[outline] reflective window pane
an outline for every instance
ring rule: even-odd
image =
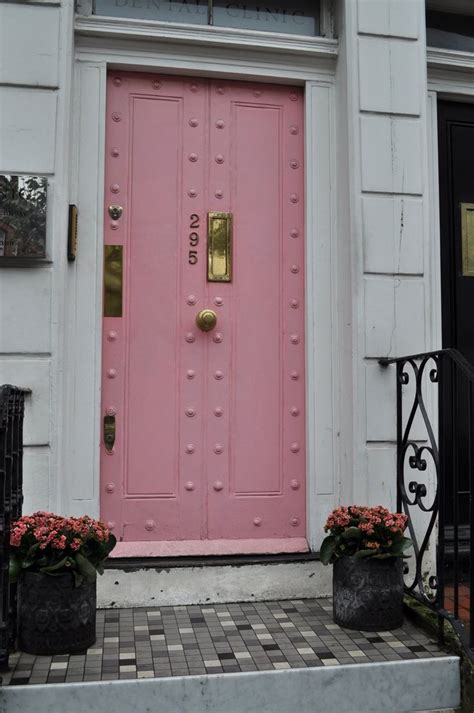
[[[318,35],[320,31],[320,24],[319,20],[320,6],[319,0],[297,0],[291,3],[280,0],[263,0],[259,2],[227,2],[227,0],[213,0],[213,22],[215,26],[312,36]],[[94,13],[101,16],[122,17],[179,23],[206,25],[208,21],[208,0],[95,0]]]
[[[224,0],[214,0],[214,25],[218,26],[254,30],[312,36],[319,34],[319,3],[312,0],[300,0],[290,3],[286,3],[281,0],[264,0],[260,2],[228,2]]]
[[[208,0],[95,0],[95,14],[105,16],[122,17],[179,23],[207,25],[208,21]]]
[[[25,257],[42,258],[46,257],[46,218],[47,196],[47,178],[34,176],[0,175],[0,258],[12,258]]]
[[[427,42],[428,46],[463,51],[474,52],[474,16],[470,15],[466,16],[458,14],[433,11],[428,11],[426,15],[427,27]]]

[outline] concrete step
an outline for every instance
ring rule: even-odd
[[[295,710],[304,713],[412,713],[420,711],[456,709],[460,702],[459,659],[453,655],[436,658],[284,670],[149,679],[37,685],[4,687],[0,692],[0,713],[83,713],[87,711],[94,713],[145,713],[267,713],[288,713]]]
[[[284,600],[326,597],[332,594],[332,567],[325,567],[315,558],[292,559],[264,558],[247,563],[245,559],[234,558],[218,564],[206,563],[190,564],[158,561],[148,563],[129,561],[120,563],[120,567],[115,567],[112,558],[103,576],[98,578],[98,608],[127,607],[172,606],[215,603],[262,601],[280,599]]]

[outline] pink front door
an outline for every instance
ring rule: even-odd
[[[101,451],[101,511],[121,543],[116,554],[190,554],[298,551],[306,549],[305,508],[304,183],[304,98],[301,88],[118,72],[108,77],[105,206],[105,234],[107,274],[105,278],[103,345],[103,402],[104,434]],[[233,228],[230,281],[208,281],[208,213],[232,214]],[[202,332],[196,324],[196,314],[206,307],[218,314],[214,330]]]

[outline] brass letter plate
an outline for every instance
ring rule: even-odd
[[[68,261],[72,261],[76,260],[77,244],[78,210],[76,205],[69,205],[69,216],[68,233],[67,254]]]
[[[104,245],[104,317],[122,317],[122,302],[123,280],[123,245]]]
[[[232,214],[220,212],[208,212],[208,282],[231,282],[232,278]]]
[[[466,203],[461,203],[461,210],[462,236],[462,272],[463,276],[474,277],[474,204]]]

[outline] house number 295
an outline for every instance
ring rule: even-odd
[[[200,222],[199,215],[195,214],[191,214],[190,219],[190,227],[191,231],[189,235],[189,244],[191,248],[197,247],[199,240],[199,234],[195,231],[199,230]],[[188,260],[189,264],[194,265],[198,262],[198,253],[196,249],[190,249],[188,253]]]

